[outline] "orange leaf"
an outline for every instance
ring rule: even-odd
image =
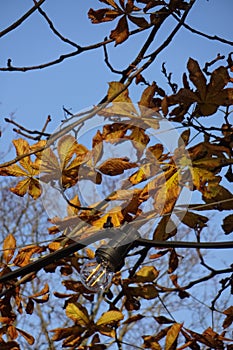
[[[122,174],[124,171],[125,170],[137,167],[138,165],[135,163],[130,163],[128,158],[124,157],[126,158],[110,158],[100,165],[98,169],[104,174],[111,176]]]
[[[17,330],[24,338],[28,343],[28,344],[33,345],[35,341],[34,337],[23,330],[18,328],[16,328]]]
[[[13,235],[11,234],[10,234],[4,239],[3,246],[3,250],[4,250],[3,254],[3,258],[6,262],[8,264],[12,257],[13,257],[16,245],[16,241]]]

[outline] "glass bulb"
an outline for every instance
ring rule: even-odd
[[[108,266],[108,262],[104,260],[98,261],[96,259],[92,259],[92,260],[87,261],[82,267],[80,271],[80,278],[83,285],[88,289],[94,292],[104,291],[110,284],[112,279],[113,273],[109,268]]]

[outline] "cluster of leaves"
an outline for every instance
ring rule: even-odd
[[[233,162],[232,154],[232,126],[228,121],[220,127],[221,135],[213,140],[209,137],[190,147],[191,132],[194,120],[201,116],[209,117],[215,113],[220,106],[228,107],[233,104],[231,88],[225,87],[231,80],[226,67],[220,67],[214,70],[208,83],[197,62],[190,58],[188,65],[189,77],[197,90],[190,89],[187,77],[184,75],[184,87],[169,97],[163,93],[158,97],[154,97],[158,90],[156,83],[149,85],[142,93],[138,106],[134,106],[129,96],[129,91],[123,83],[113,82],[109,83],[108,98],[112,103],[97,111],[100,115],[111,119],[111,124],[107,124],[93,136],[91,150],[79,143],[72,134],[62,136],[55,146],[48,141],[42,140],[32,145],[22,138],[13,141],[17,155],[12,164],[0,168],[0,175],[21,178],[16,186],[9,189],[18,196],[30,195],[35,200],[41,196],[42,190],[41,183],[49,183],[64,195],[70,189],[75,189],[75,185],[84,179],[92,181],[96,186],[101,185],[104,177],[119,179],[121,175],[125,176],[122,187],[112,192],[102,201],[83,208],[77,192],[72,200],[68,200],[68,217],[64,219],[55,218],[53,222],[57,225],[49,231],[54,233],[67,227],[75,227],[79,219],[88,224],[85,228],[85,235],[97,232],[110,219],[112,225],[118,227],[141,216],[148,221],[156,216],[162,217],[153,234],[154,240],[165,240],[176,235],[177,229],[174,224],[172,230],[166,230],[168,224],[172,225],[171,215],[176,206],[183,186],[199,193],[209,210],[232,210],[232,194],[222,183],[223,176],[221,172],[224,167],[229,168],[224,179],[233,182],[230,173]],[[144,316],[137,314],[122,323],[124,317],[123,310],[130,312],[140,310],[140,300],[152,300],[157,298],[161,292],[172,291],[178,292],[181,299],[189,296],[185,288],[178,284],[178,276],[172,274],[179,266],[179,256],[173,248],[150,256],[155,260],[169,253],[168,272],[174,287],[169,290],[164,286],[158,286],[156,282],[159,272],[154,267],[145,266],[128,278],[115,277],[112,284],[121,289],[123,299],[122,310],[118,310],[113,303],[108,311],[95,321],[85,307],[78,302],[81,294],[87,300],[92,300],[93,296],[80,283],[71,280],[62,282],[67,289],[74,291],[74,295],[63,295],[56,292],[57,297],[67,299],[65,303],[66,316],[75,322],[71,327],[54,329],[53,341],[63,340],[63,347],[79,347],[90,338],[92,343],[79,349],[104,349],[105,345],[100,343],[100,335],[116,338],[116,332],[122,325],[140,321]],[[224,342],[230,341],[223,334],[219,335],[209,327],[202,335],[186,328],[181,324],[158,316],[155,320],[160,324],[167,323],[171,324],[155,335],[145,335],[143,339],[145,348],[170,350],[176,349],[182,335],[186,342],[178,349],[200,349],[199,343],[217,349],[224,349]],[[22,298],[20,287],[13,281],[5,286],[12,287],[0,302],[1,317],[0,321],[5,324],[1,329],[0,343],[3,349],[17,348],[15,340],[20,333],[29,343],[33,345],[33,337],[14,325],[15,315],[11,302],[13,298],[18,312],[23,313]],[[57,239],[46,247],[34,246],[23,248],[15,255],[16,242],[11,233],[5,240],[1,275],[10,272],[9,262],[15,266],[27,266],[30,262],[33,254],[40,254],[48,248],[51,252],[60,249],[60,243]],[[169,153],[160,142],[150,145],[149,129],[159,129],[161,117],[160,112],[186,127],[181,134],[173,153]],[[180,208],[176,214],[184,225],[200,232],[207,224],[208,218],[195,212],[206,208],[194,203],[186,213]],[[109,144],[124,140],[133,144],[137,160],[133,161],[126,157],[115,157],[104,160],[104,143]],[[28,296],[24,309],[27,314],[33,313],[35,303],[47,303],[49,296],[49,289],[46,284],[40,292]],[[72,274],[74,269],[79,271],[82,260],[78,262],[71,257],[69,261],[55,262],[46,268],[46,272],[54,272],[57,266],[62,265],[61,273],[66,276]],[[231,214],[224,219],[222,227],[226,234],[230,234],[233,230]],[[232,306],[223,311],[226,317],[222,328],[228,328],[232,322]],[[148,212],[142,205],[152,200],[153,209]],[[107,16],[107,9],[103,14],[92,12],[92,16]],[[128,11],[133,11],[132,2],[127,2]],[[1,337],[6,334],[10,339],[8,343]],[[37,274],[31,274],[27,280],[35,278]],[[110,5],[115,6],[115,1],[106,1]],[[194,112],[188,113],[194,104]],[[79,236],[84,233],[80,226]],[[173,105],[178,105],[169,113]]]
[[[109,6],[111,7],[103,8],[96,10],[90,9],[88,13],[89,18],[91,19],[92,23],[97,24],[115,20],[115,19],[119,19],[116,28],[111,31],[110,35],[110,39],[114,40],[116,45],[120,44],[129,38],[129,25],[128,21],[132,22],[136,26],[143,29],[151,27],[153,25],[159,26],[172,12],[176,13],[180,16],[180,11],[187,9],[188,3],[182,0],[170,0],[168,5],[166,7],[164,1],[160,1],[155,0],[149,1],[137,0],[137,3],[145,4],[144,7],[139,8],[138,6],[135,6],[135,0],[128,0],[127,2],[123,0],[119,0],[119,5],[113,0],[99,0]],[[153,9],[153,13],[148,14],[149,9]],[[156,10],[157,6],[160,9]]]

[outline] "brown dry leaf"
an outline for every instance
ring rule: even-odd
[[[183,131],[180,137],[179,138],[178,143],[178,147],[187,146],[189,141],[190,135],[190,129],[186,129],[188,130]]]
[[[174,272],[177,269],[179,261],[178,256],[174,248],[173,250],[172,248],[171,253],[169,259],[169,265],[168,272],[169,274]]]
[[[225,321],[224,319],[223,325],[222,325],[224,329],[228,328],[233,322],[233,306],[230,307],[224,311],[223,312],[226,316]]]
[[[140,287],[130,287],[128,288],[131,295],[134,296],[139,297],[139,296],[144,299],[150,300],[155,298],[158,296],[158,292],[155,286],[151,284],[146,284]]]
[[[176,349],[177,341],[178,336],[180,331],[182,327],[182,324],[176,323],[174,324],[173,324],[169,330],[168,330],[165,343],[165,350],[174,350]]]
[[[214,338],[212,333],[212,335],[209,335],[207,331],[207,333],[200,334],[189,329],[186,329],[187,332],[197,341],[207,346],[208,347],[215,349],[223,349],[223,342],[220,340],[216,338],[216,332]]]
[[[13,235],[11,234],[10,234],[4,239],[3,246],[3,258],[7,264],[9,263],[14,254],[14,253],[16,246],[16,241]]]
[[[46,294],[49,292],[49,286],[46,282],[45,285],[43,289],[41,291],[37,292],[34,294],[28,297],[30,298],[34,298],[45,295]]]
[[[133,126],[131,135],[127,137],[127,138],[133,142],[133,144],[137,151],[137,157],[140,159],[144,151],[147,144],[149,143],[150,139],[148,135],[146,134],[144,129],[139,127],[134,127]]]
[[[122,323],[124,324],[128,324],[139,321],[140,320],[146,316],[140,315],[142,314],[138,314],[133,316],[132,316],[127,319],[127,320]]]
[[[142,337],[144,341],[143,347],[146,348],[148,348],[152,350],[162,350],[162,348],[159,343],[155,340],[155,337],[151,336],[142,336]]]
[[[205,216],[188,211],[178,211],[177,210],[176,215],[181,221],[184,224],[191,228],[204,227],[206,227],[206,223],[207,223],[209,219]]]
[[[13,261],[14,264],[21,267],[24,266],[25,266],[29,263],[32,256],[32,255],[37,253],[38,254],[44,251],[46,249],[43,247],[41,247],[33,245],[21,249]]]
[[[168,324],[173,323],[176,321],[166,318],[168,317],[162,316],[154,316],[153,318],[160,324]]]
[[[98,170],[102,172],[103,174],[111,176],[115,176],[124,173],[125,170],[137,167],[138,165],[135,163],[130,163],[128,158],[126,157],[122,158],[110,158],[103,163],[98,167]]]
[[[189,73],[189,77],[197,89],[193,92],[188,86],[179,90],[177,94],[172,95],[168,97],[162,101],[162,108],[165,115],[168,111],[167,106],[175,104],[180,104],[181,108],[183,105],[183,115],[187,112],[192,103],[197,102],[196,116],[209,116],[215,113],[220,106],[229,106],[233,104],[233,88],[223,88],[229,83],[230,79],[228,72],[226,68],[222,66],[216,69],[212,72],[209,84],[208,85],[206,79],[199,66],[198,62],[191,58],[190,58],[188,62],[187,66]],[[179,113],[179,108],[177,111],[173,111],[172,115]]]
[[[112,30],[110,35],[110,39],[113,39],[115,42],[115,46],[122,43],[123,42],[128,39],[129,35],[129,29],[127,20],[126,16],[122,16],[119,20],[117,26],[114,30]]]
[[[11,340],[13,340],[17,338],[18,337],[18,333],[16,327],[12,325],[10,325],[7,330],[7,332]]]
[[[31,315],[33,313],[34,309],[34,302],[33,300],[29,298],[29,299],[25,308],[26,313]]]
[[[88,12],[88,16],[92,23],[95,24],[111,21],[113,20],[121,14],[118,11],[107,8],[103,8],[101,9],[95,10],[91,8]]]
[[[222,227],[226,235],[227,234],[231,234],[229,233],[233,232],[233,214],[231,214],[229,215],[223,219],[223,222]]]
[[[191,58],[190,58],[188,62],[187,66],[189,73],[189,77],[190,79],[197,88],[197,91],[200,96],[201,101],[202,100],[205,100],[207,92],[206,79],[204,75],[201,70],[197,61]]]
[[[154,240],[162,241],[166,241],[167,239],[176,235],[177,231],[177,227],[171,219],[169,214],[165,216],[164,215],[158,224],[154,232],[153,237]]]
[[[29,345],[33,345],[35,341],[34,337],[23,330],[18,328],[16,328],[17,330],[24,338],[28,343]]]
[[[150,153],[155,157],[155,161],[160,159],[162,156],[164,149],[163,145],[161,144],[156,144],[153,146],[151,146],[147,148],[147,153],[150,158]]]
[[[59,341],[65,338],[67,338],[72,335],[76,335],[77,336],[82,334],[84,330],[84,328],[77,325],[74,326],[65,328],[58,328],[51,330],[54,334],[52,338],[53,341]]]

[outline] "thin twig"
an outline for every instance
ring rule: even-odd
[[[2,37],[11,31],[12,31],[22,24],[26,19],[42,5],[45,1],[46,0],[40,0],[28,11],[20,18],[15,22],[11,25],[0,32],[0,37]]]

